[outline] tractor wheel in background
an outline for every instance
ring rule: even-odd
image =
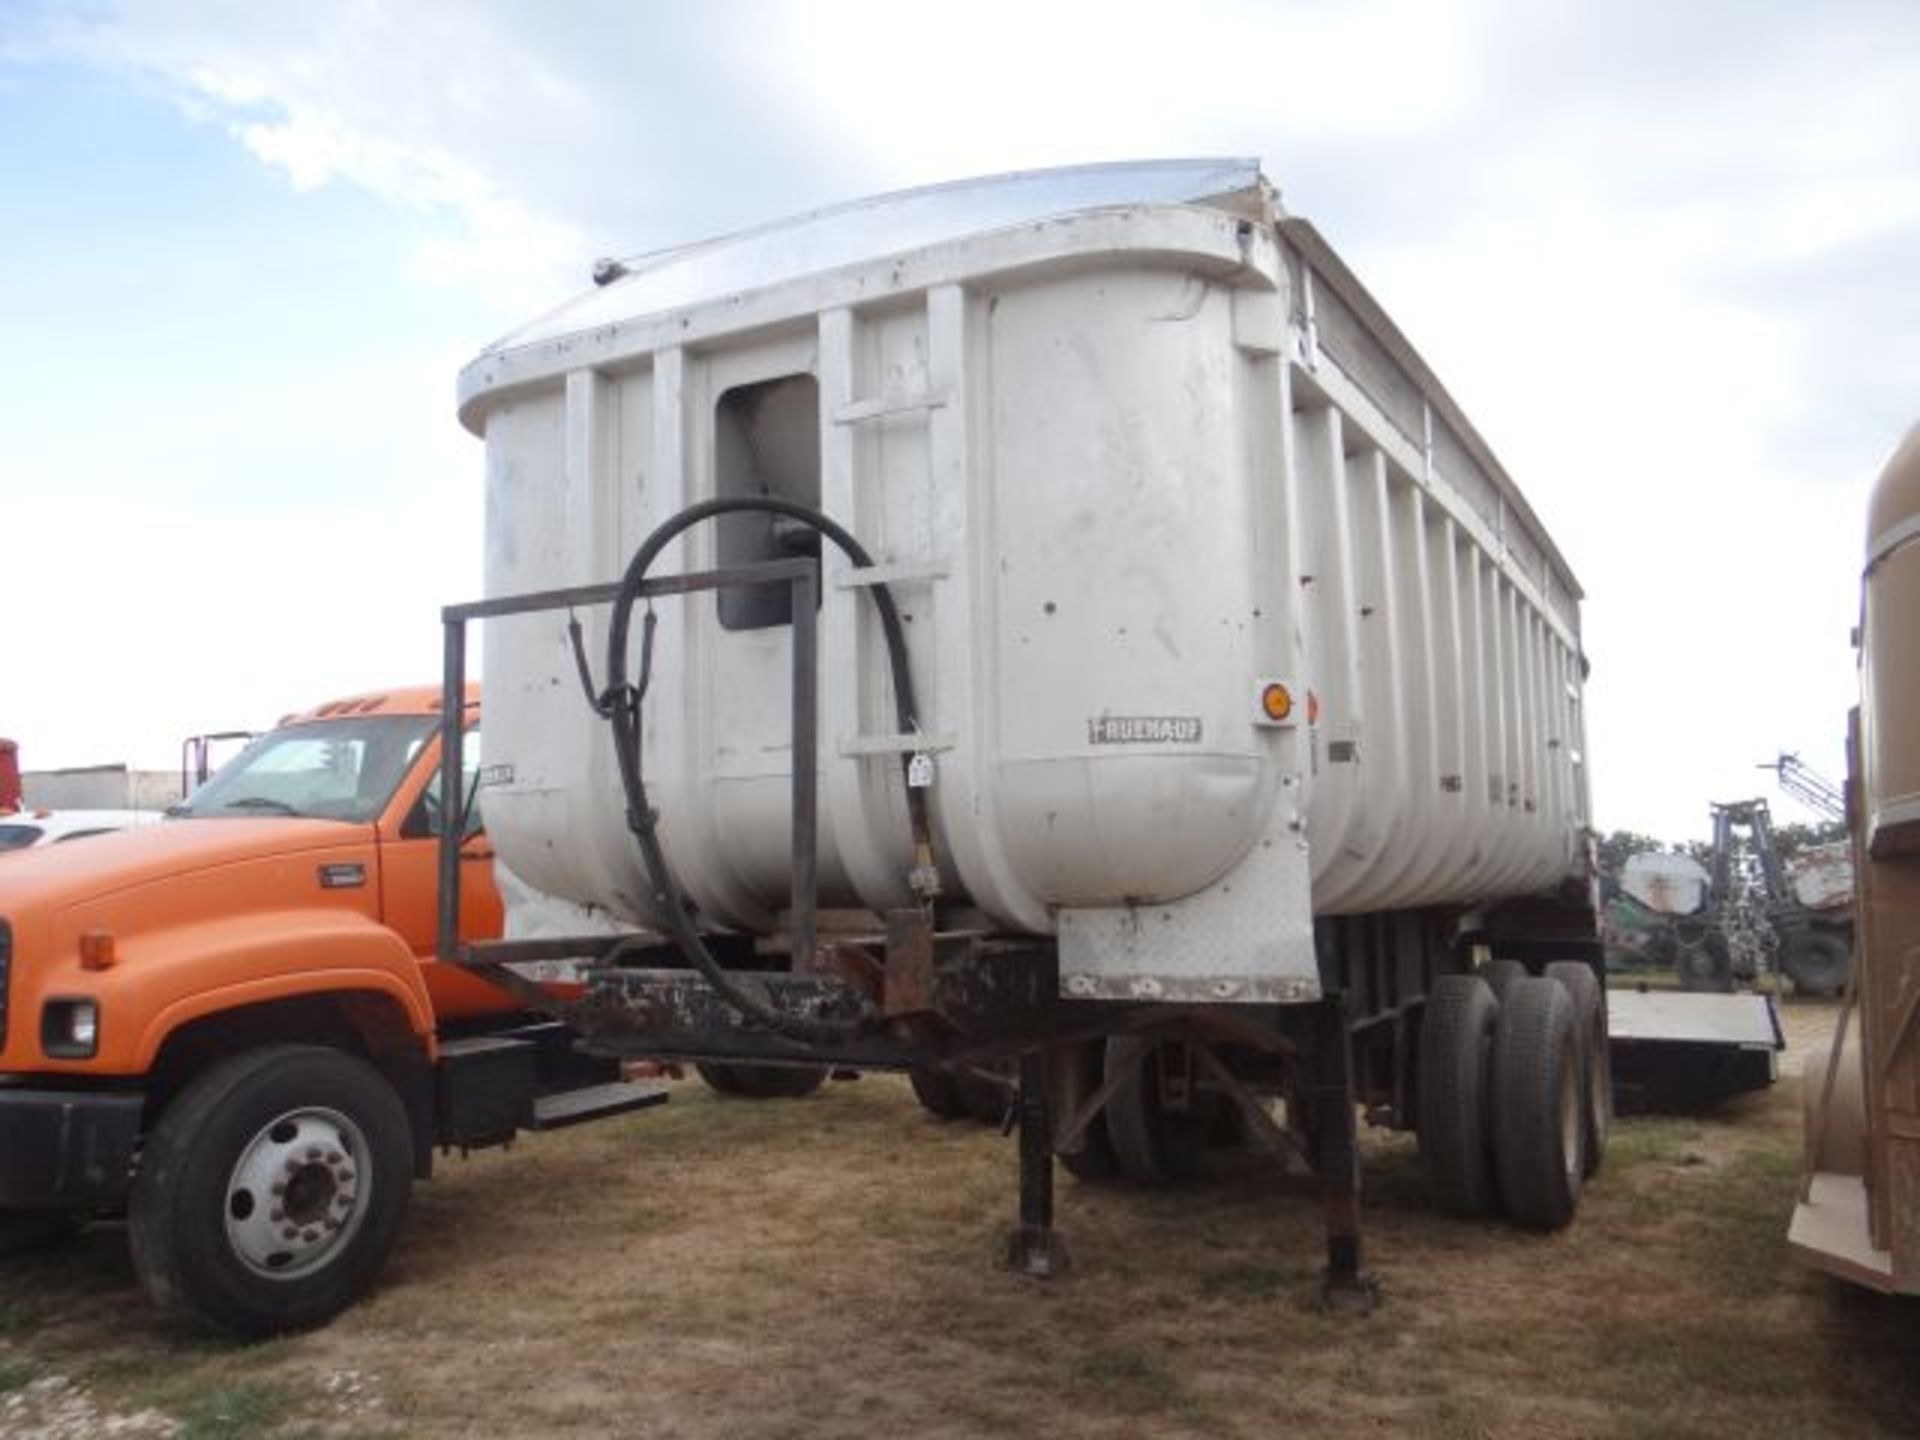
[[[1080,1148],[1072,1152],[1056,1151],[1056,1157],[1064,1169],[1079,1181],[1093,1183],[1112,1179],[1119,1174],[1119,1166],[1107,1128],[1105,1108],[1094,1115],[1082,1132]],[[1078,1093],[1083,1098],[1090,1096],[1104,1083],[1105,1043],[1096,1039],[1080,1042],[1074,1046],[1074,1062],[1078,1070]],[[1057,1126],[1065,1117],[1056,1114],[1054,1119]]]
[[[1438,977],[1426,1003],[1420,1034],[1417,1127],[1419,1149],[1430,1187],[1441,1206],[1456,1214],[1477,1218],[1495,1212],[1498,1202],[1489,1124],[1490,1106],[1490,1053],[1501,1007],[1492,990],[1478,974],[1449,974]]]
[[[1585,1177],[1591,1178],[1601,1166],[1610,1135],[1613,1107],[1609,1036],[1604,998],[1599,981],[1590,965],[1577,961],[1559,961],[1548,964],[1544,976],[1564,986],[1573,1002],[1576,1033],[1580,1042],[1581,1064],[1585,1079]]]
[[[949,1121],[968,1118],[968,1110],[960,1095],[955,1077],[943,1067],[931,1062],[914,1063],[909,1072],[909,1080],[914,1094],[923,1109],[940,1119]]]
[[[1814,928],[1783,940],[1779,958],[1780,969],[1793,983],[1798,994],[1831,997],[1843,990],[1851,974],[1852,962],[1851,947],[1842,934],[1832,930]]]
[[[154,1302],[249,1339],[310,1327],[332,1318],[367,1290],[391,1249],[410,1199],[414,1157],[410,1123],[400,1096],[376,1068],[356,1056],[320,1046],[274,1044],[225,1059],[199,1075],[170,1103],[145,1141],[129,1208],[129,1237],[136,1271]]]
[[[1488,986],[1496,1000],[1503,1000],[1507,989],[1514,980],[1525,977],[1529,973],[1523,963],[1512,959],[1498,958],[1487,961],[1478,968],[1477,974]]]
[[[1681,989],[1690,992],[1715,993],[1731,993],[1735,988],[1731,951],[1724,935],[1717,930],[1710,930],[1696,940],[1682,940],[1676,945],[1675,966]]]
[[[1508,1214],[1520,1225],[1541,1230],[1559,1229],[1571,1221],[1577,1208],[1585,1173],[1584,1081],[1572,999],[1563,984],[1541,977],[1526,977],[1510,985],[1495,1031],[1491,1065],[1493,1141],[1499,1187]]]
[[[1225,1097],[1191,1088],[1184,1105],[1177,1108],[1163,1092],[1162,1075],[1163,1060],[1183,1060],[1178,1042],[1160,1042],[1128,1036],[1107,1039],[1103,1068],[1108,1081],[1119,1075],[1123,1077],[1105,1111],[1109,1136],[1120,1175],[1138,1184],[1163,1184],[1191,1178],[1198,1173],[1218,1125],[1218,1111]]]

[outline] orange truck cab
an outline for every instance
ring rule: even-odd
[[[428,1176],[436,1147],[502,1144],[519,1132],[658,1104],[665,1091],[618,1083],[611,1063],[579,1055],[565,1026],[528,1015],[506,991],[435,959],[441,690],[425,687],[356,696],[289,717],[252,743],[157,826],[0,856],[0,1251],[36,1243],[94,1215],[126,1213],[135,1266],[154,1299],[239,1335],[274,1333],[326,1320],[368,1286],[394,1242],[414,1179]],[[461,938],[499,936],[503,911],[479,803],[470,803],[461,854]],[[479,693],[468,690],[461,792],[477,802]]]

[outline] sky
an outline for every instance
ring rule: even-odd
[[[1809,818],[1754,767],[1790,750],[1835,779],[1843,772],[1866,492],[1920,406],[1920,5],[1912,1],[1354,0],[1344,3],[817,0],[339,0],[325,7],[250,0],[0,0],[0,724],[30,769],[113,762],[168,767],[188,733],[252,727],[333,695],[438,676],[440,605],[480,596],[482,448],[454,419],[454,376],[487,343],[585,287],[593,258],[641,252],[900,187],[1045,165],[1189,155],[1257,155],[1291,211],[1314,220],[1427,358],[1521,486],[1582,581],[1594,820],[1676,841],[1707,833],[1709,801],[1769,795],[1782,819]]]

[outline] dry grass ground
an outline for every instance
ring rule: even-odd
[[[136,1290],[119,1233],[102,1226],[69,1250],[0,1268],[0,1436],[93,1433],[48,1422],[53,1399],[83,1396],[100,1431],[116,1416],[131,1435],[436,1436],[494,1435],[829,1436],[1418,1434],[1424,1436],[1892,1436],[1920,1434],[1920,1307],[1845,1288],[1790,1262],[1783,1243],[1799,1154],[1797,1080],[1706,1117],[1627,1120],[1574,1228],[1545,1237],[1449,1220],[1429,1208],[1411,1145],[1387,1135],[1369,1141],[1369,1252],[1387,1304],[1367,1320],[1327,1318],[1315,1304],[1321,1233],[1312,1189],[1252,1163],[1208,1186],[1165,1194],[1061,1184],[1060,1221],[1076,1262],[1070,1278],[1041,1286],[997,1266],[1013,1198],[1014,1148],[993,1134],[924,1117],[901,1081],[873,1076],[796,1103],[722,1101],[688,1082],[668,1108],[457,1162],[419,1192],[402,1245],[377,1295],[321,1333],[240,1349],[157,1321]],[[1796,1042],[1831,1024],[1831,1007],[1789,1007]]]

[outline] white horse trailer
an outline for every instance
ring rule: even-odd
[[[1251,161],[1118,164],[961,183],[870,200],[596,270],[597,288],[485,350],[460,376],[460,417],[487,445],[486,600],[448,610],[451,681],[463,678],[465,622],[485,618],[487,824],[503,860],[537,889],[665,936],[658,948],[595,938],[594,1033],[627,1054],[920,1066],[923,1094],[939,1095],[938,1061],[977,1071],[997,1056],[1022,1057],[1023,1264],[1048,1267],[1050,1150],[1081,1174],[1163,1178],[1196,1164],[1225,1112],[1317,1165],[1329,1187],[1334,1283],[1358,1277],[1354,1114],[1418,1131],[1439,1200],[1456,1210],[1565,1224],[1605,1137],[1607,1044],[1592,901],[1577,583],[1518,488],[1406,340],[1310,224],[1288,214]],[[491,968],[508,950],[453,954]]]

